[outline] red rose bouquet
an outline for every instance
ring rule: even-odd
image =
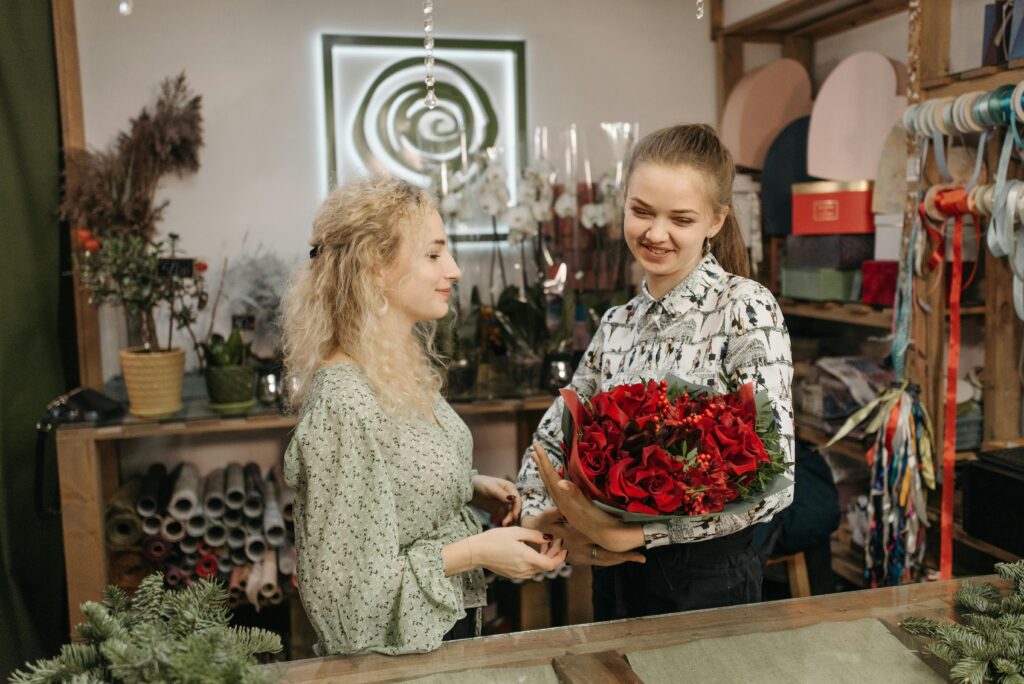
[[[769,397],[749,383],[721,396],[670,375],[667,380],[617,386],[584,402],[572,390],[561,390],[566,407],[563,416],[564,451],[567,475],[598,507],[630,520],[747,512],[769,495],[783,490],[791,481],[781,475],[786,469],[779,433]]]

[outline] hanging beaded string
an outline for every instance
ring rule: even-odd
[[[696,0],[696,18],[699,20],[703,18],[705,9],[705,4],[704,0]]]
[[[424,47],[426,52],[425,61],[426,73],[425,77],[426,95],[425,102],[428,108],[432,110],[437,106],[437,99],[434,90],[435,81],[434,72],[434,65],[435,61],[433,56],[434,40],[432,35],[434,26],[433,21],[433,0],[424,0],[423,4],[424,24]]]

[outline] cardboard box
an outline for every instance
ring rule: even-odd
[[[873,183],[869,181],[823,181],[793,184],[793,235],[869,234],[875,232],[872,198]]]

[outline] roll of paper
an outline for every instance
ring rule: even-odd
[[[225,470],[225,504],[227,509],[235,510],[239,510],[244,506],[246,492],[245,487],[244,471],[241,465],[237,463],[230,463]]]
[[[198,544],[200,540],[198,538],[190,536],[186,536],[180,540],[179,547],[184,554],[195,553],[198,549]]]
[[[284,598],[283,593],[279,587],[267,598],[270,605],[279,605],[283,602]]]
[[[281,574],[288,575],[293,574],[295,566],[295,555],[294,548],[291,543],[286,541],[283,545],[278,548],[278,569]]]
[[[246,556],[254,563],[261,561],[267,549],[266,541],[261,534],[256,534],[250,533],[246,539],[245,546]]]
[[[251,569],[247,580],[245,592],[247,600],[256,608],[258,613],[259,607],[258,599],[262,576],[262,568],[260,562],[255,562]]]
[[[285,483],[281,483],[281,489],[279,497],[279,507],[284,521],[289,522],[293,522],[293,512],[295,495],[295,491],[289,487]]]
[[[273,547],[279,547],[286,539],[286,531],[279,507],[273,475],[264,483],[265,501],[263,520],[263,532],[268,544]]]
[[[218,572],[221,574],[230,574],[234,566],[232,562],[230,549],[225,547],[217,554],[218,566]]]
[[[243,525],[243,527],[249,534],[262,533],[263,525],[263,521],[261,516],[250,517],[246,516]]]
[[[143,536],[142,525],[137,513],[136,508],[142,481],[138,478],[132,478],[125,482],[122,486],[109,501],[105,518],[105,532],[108,545],[113,549],[126,549],[139,543]]]
[[[187,577],[186,573],[178,566],[168,566],[165,572],[165,580],[169,587],[177,587],[184,583],[184,582]]]
[[[149,560],[159,562],[167,559],[172,548],[168,542],[158,535],[151,535],[144,540],[143,545],[144,556]]]
[[[168,513],[180,521],[185,521],[193,514],[200,499],[200,480],[198,472],[192,464],[183,463],[168,506]]]
[[[242,526],[244,522],[244,515],[241,509],[235,509],[227,508],[224,513],[221,519],[226,528],[237,528]]]
[[[278,589],[277,576],[277,552],[273,549],[267,549],[264,554],[262,564],[262,576],[260,582],[260,593],[264,596],[269,598]]]
[[[233,564],[237,566],[247,566],[250,562],[247,556],[244,546],[231,549],[231,559]]]
[[[228,534],[227,528],[222,525],[220,521],[210,519],[207,523],[203,539],[209,547],[219,547],[227,544]]]
[[[225,469],[219,468],[210,473],[205,480],[203,507],[208,518],[213,519],[219,519],[223,514],[226,507],[225,502]]]
[[[263,513],[264,501],[263,482],[259,467],[254,463],[250,463],[245,466],[244,472],[245,484],[245,499],[243,507],[246,516],[251,518],[259,516]]]
[[[209,578],[215,576],[218,571],[218,560],[217,556],[209,552],[207,552],[200,557],[196,565],[196,575],[202,578]]]
[[[159,515],[167,502],[161,499],[165,491],[165,482],[167,478],[167,469],[163,464],[157,463],[150,466],[142,483],[140,494],[137,503],[136,510],[139,515],[145,518]]]
[[[169,515],[164,517],[161,527],[160,534],[164,539],[171,543],[177,543],[184,539],[186,532],[184,524],[180,521]]]
[[[240,527],[228,528],[227,543],[230,549],[244,549],[246,542],[247,534],[244,528]]]
[[[207,520],[202,502],[200,501],[186,523],[186,530],[187,534],[193,537],[202,538],[205,534],[207,526]]]
[[[162,523],[162,518],[155,515],[144,518],[142,522],[142,527],[144,535],[148,536],[159,535]]]

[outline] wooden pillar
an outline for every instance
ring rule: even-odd
[[[66,159],[68,151],[86,148],[75,15],[74,0],[51,0],[62,134],[62,147]],[[89,293],[81,284],[76,266],[72,274],[74,291],[79,373],[78,385],[103,390],[103,385],[98,310],[89,303]],[[74,230],[78,226],[70,226],[72,247],[76,244]]]
[[[721,0],[712,0],[711,7],[711,20],[712,38],[715,42],[716,48],[716,76],[717,118],[720,122],[726,100],[733,87],[742,77],[744,73],[743,39],[739,37],[726,35],[722,33],[724,18],[724,11]]]
[[[916,10],[920,15],[920,26],[919,39],[910,49],[916,50],[920,64],[918,85],[940,79],[948,73],[949,65],[951,14],[951,0],[918,0],[920,7]],[[911,87],[915,85],[912,80]]]
[[[985,362],[983,374],[984,441],[1002,441],[1020,438],[1021,384],[1018,378],[1018,358],[1022,342],[1022,325],[1015,313],[1013,301],[1013,276],[1006,259],[994,257],[983,243],[978,249],[984,253],[985,263]]]

